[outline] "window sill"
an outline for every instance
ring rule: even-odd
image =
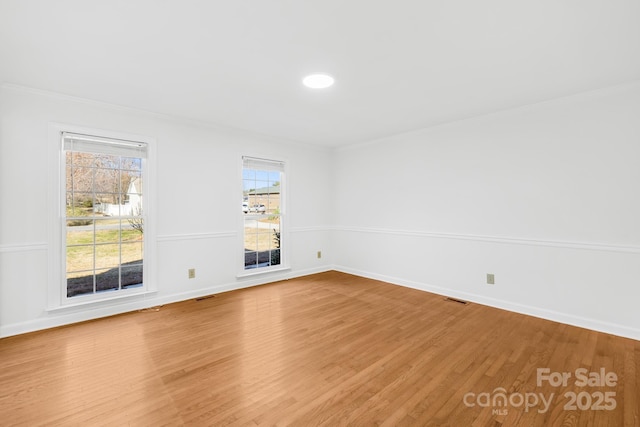
[[[241,279],[241,278],[257,276],[264,275],[271,273],[287,271],[291,271],[291,268],[286,266],[279,267],[270,269],[252,269],[248,271],[244,271],[236,275],[236,278]]]
[[[107,298],[95,299],[88,300],[75,302],[61,305],[54,307],[49,307],[45,310],[48,312],[56,312],[94,305],[98,305],[115,301],[126,300],[145,299],[149,296],[153,295],[158,292],[154,290],[141,292],[119,295]]]

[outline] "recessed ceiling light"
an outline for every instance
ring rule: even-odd
[[[334,84],[334,78],[328,74],[320,73],[316,73],[306,76],[303,80],[303,84],[308,87],[314,89],[321,89],[329,87]]]

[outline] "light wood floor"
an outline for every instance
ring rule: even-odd
[[[138,312],[0,340],[0,425],[112,425],[298,425],[535,426],[638,426],[640,402],[640,342],[477,305],[448,302],[440,296],[335,272],[331,272],[164,306],[157,311]],[[619,377],[615,386],[580,386],[574,373],[579,367],[591,372],[610,371]],[[549,373],[571,373],[567,386],[537,385],[537,368],[549,368]],[[533,394],[552,402],[546,410],[542,402],[526,409],[522,398],[534,404]],[[564,407],[571,403],[564,393],[576,393],[581,410]],[[506,407],[499,398],[503,388],[507,395]]]

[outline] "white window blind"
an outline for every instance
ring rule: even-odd
[[[64,132],[62,136],[64,143],[64,150],[68,151],[85,152],[91,153],[115,155],[127,157],[143,158],[147,158],[147,144],[142,142],[131,141],[79,134]]]
[[[280,161],[243,156],[243,167],[247,169],[265,170],[269,170],[281,172],[284,172],[284,162]]]

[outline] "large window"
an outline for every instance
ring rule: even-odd
[[[282,228],[284,211],[283,207],[284,193],[284,162],[247,157],[243,157],[243,195],[242,212],[244,216],[243,225],[244,269],[272,269],[283,265],[283,239]]]
[[[145,209],[143,189],[145,178],[147,147],[145,143],[68,133],[63,133],[63,158],[65,174],[63,198],[64,202],[65,295],[68,299],[100,294],[106,296],[115,293],[134,292],[143,288]]]

